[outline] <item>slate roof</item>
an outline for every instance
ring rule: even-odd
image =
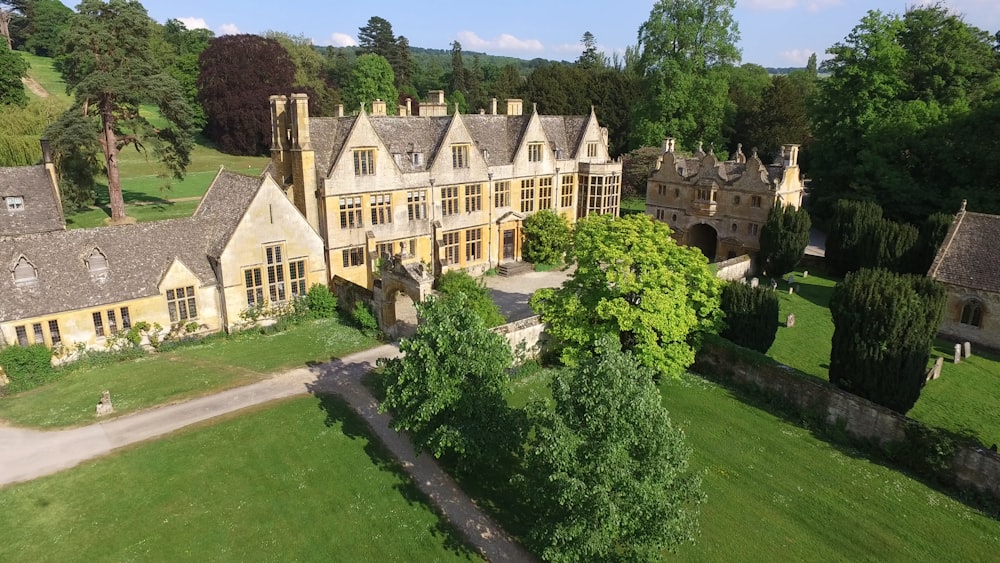
[[[437,116],[429,117],[413,116],[409,117],[379,116],[369,118],[375,131],[387,146],[390,153],[404,155],[399,164],[403,172],[414,172],[424,170],[435,155],[451,121],[451,117],[441,117]],[[419,152],[423,154],[421,165],[414,165],[410,156],[414,152]]]
[[[209,256],[216,258],[220,256],[253,199],[263,184],[263,178],[220,170],[200,203],[193,216],[205,223],[208,244],[206,250]]]
[[[61,312],[105,305],[159,294],[158,284],[173,261],[177,258],[196,275],[203,285],[213,285],[217,282],[205,250],[207,237],[207,222],[191,218],[171,220],[116,226],[32,234],[15,237],[0,237],[0,296],[0,321],[43,316]],[[13,281],[12,269],[22,255],[36,268],[38,281],[17,285]],[[107,257],[108,269],[91,273],[85,261],[96,247]]]
[[[333,159],[340,153],[344,143],[356,119],[352,116],[339,118],[335,117],[310,117],[309,122],[310,140],[315,152],[316,166],[321,178],[327,177],[333,164]]]
[[[50,176],[43,165],[19,167],[0,167],[0,237],[61,230],[65,229],[65,224],[60,203],[57,199]],[[24,197],[24,209],[10,212],[2,200],[10,196]]]
[[[939,252],[931,269],[930,276],[942,282],[978,290],[1000,293],[1000,260],[996,259],[1000,251],[1000,215],[994,215],[966,212],[960,212],[952,226]]]

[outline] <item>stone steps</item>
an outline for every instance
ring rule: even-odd
[[[534,270],[534,266],[532,263],[524,262],[508,262],[498,266],[497,271],[500,276],[508,277],[513,276]]]

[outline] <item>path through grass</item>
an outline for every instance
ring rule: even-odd
[[[370,434],[368,428],[343,402],[330,398],[309,397],[292,400],[133,448],[50,477],[0,489],[0,526],[6,531],[0,546],[0,560],[7,561],[434,561],[477,560],[433,511],[422,494]]]
[[[310,361],[322,362],[375,346],[377,342],[337,320],[326,319],[304,323],[286,331],[269,335],[243,334],[232,337],[217,336],[200,343],[122,363],[75,369],[61,379],[31,391],[0,399],[0,419],[22,426],[58,427],[96,422],[94,405],[104,389],[111,391],[116,416],[157,405],[205,394],[258,381],[280,370],[303,366]]]

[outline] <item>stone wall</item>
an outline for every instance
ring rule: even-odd
[[[904,442],[907,436],[907,429],[922,428],[922,424],[872,402],[839,389],[825,381],[799,373],[787,366],[774,363],[762,357],[751,357],[752,352],[740,350],[734,346],[706,341],[699,353],[693,370],[741,386],[750,386],[779,398],[801,412],[815,416],[831,427],[841,426],[846,433],[854,439],[876,443],[885,448]],[[1000,502],[1000,457],[994,452],[971,446],[960,445],[948,469],[942,477],[960,487],[988,494]]]
[[[503,334],[507,339],[511,349],[515,354],[517,361],[537,357],[541,352],[544,341],[544,333],[545,325],[540,321],[540,317],[536,315],[497,327],[492,330],[498,333]]]
[[[727,281],[735,281],[745,279],[752,270],[753,265],[750,255],[746,254],[717,263],[717,277]]]
[[[373,292],[348,280],[335,275],[330,285],[331,285],[331,290],[338,299],[338,308],[343,311],[349,314],[354,310],[356,302],[361,301],[369,305],[373,305],[374,297]]]

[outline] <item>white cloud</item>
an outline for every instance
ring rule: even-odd
[[[240,33],[240,31],[236,24],[230,23],[226,23],[220,25],[217,30],[219,35],[235,35]]]
[[[807,63],[811,55],[815,53],[815,51],[810,49],[794,49],[792,50],[784,51],[780,53],[781,58],[790,66],[799,67],[804,67]]]
[[[189,30],[200,29],[209,29],[205,19],[201,18],[191,17],[181,17],[176,19],[184,24],[185,28]]]
[[[334,32],[329,37],[330,45],[337,47],[345,47],[358,45],[357,41],[351,36],[347,34],[338,32]]]
[[[465,49],[481,51],[492,50],[514,51],[525,52],[541,52],[544,48],[541,42],[535,39],[521,39],[509,34],[501,34],[495,39],[489,40],[481,38],[473,32],[469,31],[460,31],[456,37]]]

